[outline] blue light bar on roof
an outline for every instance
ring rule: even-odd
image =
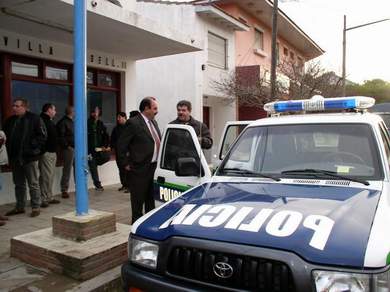
[[[317,95],[309,99],[303,100],[299,100],[279,101],[268,103],[264,105],[264,110],[270,113],[278,113],[300,111],[317,111],[336,110],[359,109],[366,109],[373,106],[375,103],[375,99],[370,97],[361,96],[347,97],[325,98],[321,96]]]

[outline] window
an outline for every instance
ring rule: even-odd
[[[35,113],[40,114],[42,107],[45,103],[52,103],[56,106],[57,114],[54,120],[57,121],[61,118],[65,110],[65,108],[69,103],[70,86],[66,85],[59,85],[39,83],[31,81],[12,80],[12,98],[20,97],[25,98],[29,103],[29,107],[30,111]]]
[[[299,169],[321,169],[338,173],[344,175],[364,179],[381,179],[384,175],[379,162],[380,158],[372,129],[368,124],[313,124],[268,126],[247,128],[229,153],[222,167],[245,169],[266,174],[283,176],[283,171]],[[300,174],[301,177],[312,178],[312,175]]]
[[[257,49],[264,50],[264,35],[263,31],[259,30],[260,29],[255,28],[254,33],[255,31],[255,48]]]
[[[36,64],[32,64],[16,62],[12,61],[11,64],[12,69],[11,69],[13,74],[28,76],[33,77],[38,77],[39,73],[39,66]]]
[[[94,72],[88,71],[87,74],[87,84],[89,85],[93,85],[95,83],[94,80],[94,74],[95,76]]]
[[[161,168],[174,171],[176,164],[178,158],[190,157],[194,158],[199,162],[200,160],[191,136],[190,132],[186,130],[180,129],[169,129],[166,135],[161,164]]]
[[[295,59],[295,55],[294,52],[290,51],[290,59],[293,60]]]
[[[214,34],[209,32],[208,35],[208,60],[209,64],[213,65],[219,68],[226,69],[227,69],[227,40]]]
[[[99,86],[108,87],[116,87],[116,79],[114,75],[115,74],[107,73],[103,73],[99,72],[97,76],[98,76],[98,84]]]
[[[283,49],[283,54],[286,56],[288,56],[288,50],[285,46]]]
[[[107,91],[95,89],[88,89],[87,96],[87,102],[88,116],[90,111],[96,107],[99,107],[101,110],[101,116],[100,118],[103,122],[107,128],[108,133],[111,133],[116,124],[117,102],[117,92],[113,91]]]
[[[390,165],[390,152],[388,136],[387,130],[385,125],[381,123],[380,128],[381,139],[382,139],[385,149],[387,161],[388,165]]]
[[[279,43],[277,43],[276,46],[276,60],[277,66],[280,62],[280,54],[279,47]]]
[[[46,66],[45,69],[45,77],[48,79],[60,80],[64,81],[68,81],[68,70],[64,68],[60,68],[48,66]]]
[[[222,159],[224,158],[226,154],[237,138],[242,131],[246,126],[247,125],[232,125],[228,127],[228,128],[223,139],[221,150],[219,158]]]

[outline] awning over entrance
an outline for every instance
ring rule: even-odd
[[[105,0],[97,0],[95,1],[87,1],[88,13],[88,48],[91,49],[125,57],[134,60],[191,52],[201,50],[202,44],[191,36],[185,35],[179,31],[170,28],[138,14],[115,5]],[[0,28],[41,39],[72,45],[73,39],[73,0],[0,0]]]

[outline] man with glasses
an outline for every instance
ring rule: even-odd
[[[6,145],[10,164],[12,168],[12,172],[15,189],[16,207],[5,214],[9,216],[25,213],[25,209],[27,194],[27,184],[28,184],[31,200],[31,205],[32,211],[30,217],[40,216],[41,195],[40,191],[38,161],[43,151],[47,137],[45,125],[39,116],[33,113],[28,110],[28,104],[27,100],[20,98],[15,98],[13,105],[13,115],[7,119],[4,125],[4,131],[7,137]]]

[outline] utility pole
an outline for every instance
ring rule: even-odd
[[[378,23],[390,20],[390,18],[383,19],[359,25],[347,28],[346,23],[346,15],[344,15],[343,35],[343,46],[342,65],[342,86],[343,96],[347,95],[346,94],[346,32],[350,30],[356,29],[362,27]]]
[[[346,96],[346,15],[344,15],[343,35],[343,44],[342,42],[343,47],[342,64],[342,96]]]
[[[276,72],[277,60],[278,56],[276,56],[277,52],[277,27],[278,7],[278,0],[274,0],[273,3],[273,8],[272,29],[272,43],[271,64],[271,81],[270,79],[271,85],[271,97],[273,100],[276,96]]]

